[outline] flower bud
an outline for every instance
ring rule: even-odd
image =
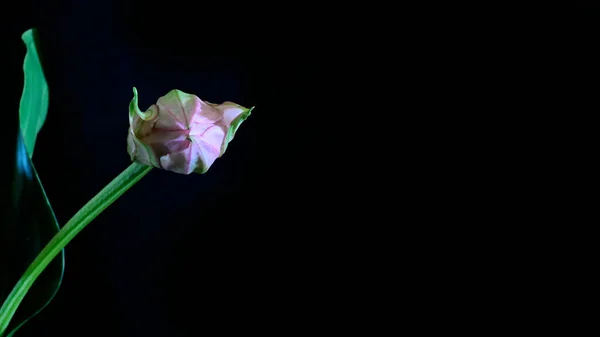
[[[202,101],[197,96],[185,93],[179,90],[172,90],[161,98],[146,111],[142,112],[138,106],[137,88],[133,87],[134,96],[129,107],[129,118],[130,126],[127,141],[127,149],[132,161],[186,175],[193,172],[202,174],[206,172],[216,159],[222,156],[241,123],[250,115],[252,108],[248,109],[231,102],[225,102],[221,104],[214,104]]]

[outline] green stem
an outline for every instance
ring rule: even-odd
[[[150,171],[153,167],[133,163],[106,186],[73,216],[66,224],[52,239],[44,248],[30,265],[15,286],[0,309],[0,337],[4,334],[8,326],[18,307],[37,278],[48,265],[71,240],[84,228],[105,209],[109,206]]]

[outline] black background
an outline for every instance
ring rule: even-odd
[[[24,327],[19,336],[84,336],[92,334],[118,336],[190,336],[208,332],[286,333],[319,329],[358,328],[365,321],[352,315],[371,306],[359,304],[378,289],[380,269],[393,271],[395,264],[374,268],[386,255],[385,232],[397,221],[405,221],[399,241],[408,247],[412,245],[410,213],[414,204],[427,210],[416,218],[431,217],[433,201],[425,198],[436,186],[424,185],[451,173],[452,168],[438,170],[441,161],[422,166],[414,163],[433,157],[431,153],[408,157],[415,148],[428,145],[428,137],[410,132],[414,125],[397,123],[395,112],[434,100],[427,108],[447,107],[445,96],[456,84],[442,81],[422,86],[423,68],[430,79],[444,78],[438,70],[453,64],[447,54],[436,54],[437,46],[452,45],[455,40],[440,42],[456,23],[470,32],[482,30],[456,14],[475,15],[501,17],[494,31],[520,37],[513,25],[536,26],[530,18],[544,16],[544,24],[564,24],[565,11],[592,24],[600,17],[597,3],[582,0],[565,6],[541,2],[532,5],[480,4],[462,7],[447,4],[415,5],[418,15],[379,16],[360,3],[306,5],[303,1],[280,5],[255,2],[212,1],[147,3],[140,1],[38,1],[14,3],[14,22],[3,37],[6,61],[2,63],[7,113],[17,110],[22,88],[22,65],[25,49],[19,36],[33,26],[40,30],[44,68],[50,88],[50,107],[46,123],[38,139],[34,161],[59,222],[63,223],[130,163],[126,152],[127,106],[136,85],[142,110],[173,88],[193,93],[210,102],[230,100],[256,110],[240,128],[226,154],[204,175],[183,176],[154,169],[83,231],[66,249],[66,270],[61,290],[47,309]],[[381,63],[391,55],[392,32],[399,32],[402,58],[393,58],[402,75],[398,77]],[[382,155],[376,151],[384,146],[383,133],[395,124],[403,144]],[[390,219],[366,206],[383,196]],[[412,262],[429,257],[422,247],[407,254]],[[378,91],[377,85],[399,82],[410,89],[389,92],[391,85]],[[451,190],[433,198],[453,199],[457,190]],[[419,194],[407,194],[408,184],[415,184]],[[433,177],[406,174],[423,169]],[[368,170],[391,157],[382,170]],[[438,116],[429,112],[426,119],[433,124]],[[423,45],[419,56],[406,56]],[[409,198],[397,203],[396,194]],[[428,230],[424,242],[436,234]],[[366,75],[380,76],[366,82]],[[393,173],[382,179],[384,169]]]

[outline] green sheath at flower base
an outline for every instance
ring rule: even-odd
[[[134,86],[133,90],[134,94],[134,97],[130,103],[129,108],[130,113],[129,118],[131,124],[132,119],[137,115],[140,118],[145,121],[151,120],[155,118],[158,112],[156,109],[149,109],[148,111],[144,112],[141,111],[138,106],[138,95],[137,90]]]
[[[127,148],[132,161],[182,174],[199,173],[205,173],[217,158],[221,157],[241,124],[250,115],[252,110],[231,102],[216,104],[202,101],[197,96],[185,93],[179,90],[172,90],[162,97],[145,112],[141,111],[138,106],[138,96],[136,88],[133,88],[134,96],[129,107],[129,116],[130,126],[127,141]]]

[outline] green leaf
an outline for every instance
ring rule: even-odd
[[[48,108],[49,96],[49,92],[37,50],[34,35],[37,39],[37,34],[31,29],[22,34],[22,39],[28,49],[24,61],[24,71],[25,75],[23,92],[20,103],[20,125],[22,134],[28,153],[32,156],[37,135],[41,129],[45,121]]]
[[[31,159],[37,135],[46,118],[48,103],[48,90],[36,48],[36,31],[28,30],[22,36],[27,48],[27,52],[24,63],[25,83],[20,105],[19,122],[12,125],[6,125],[8,153],[5,153],[5,163],[13,173],[2,177],[11,189],[11,203],[3,207],[0,220],[0,303],[6,299],[31,262],[60,229]],[[52,299],[58,290],[61,282],[64,268],[64,251],[61,251],[52,261],[35,282],[20,305],[5,331],[7,337],[11,337],[26,322],[42,310]],[[0,336],[3,336],[3,330],[10,318],[0,320]]]

